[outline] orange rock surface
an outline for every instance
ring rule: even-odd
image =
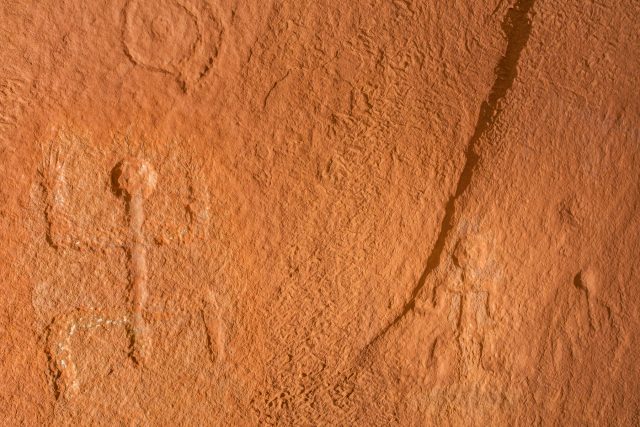
[[[639,425],[640,255],[640,6],[637,1],[517,0],[360,0],[356,2],[289,0],[58,0],[26,1],[2,0],[0,7],[0,425],[412,425]]]

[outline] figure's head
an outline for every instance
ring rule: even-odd
[[[154,190],[157,182],[157,174],[149,162],[135,157],[127,157],[120,162],[114,169],[113,178],[114,184],[117,190],[126,193],[129,197],[139,193],[145,198],[149,197]]]

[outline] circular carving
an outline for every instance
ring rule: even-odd
[[[128,0],[124,10],[123,44],[125,52],[131,61],[150,70],[166,73],[174,76],[186,91],[186,86],[196,82],[208,74],[212,67],[218,54],[222,39],[222,24],[204,0]]]
[[[130,157],[121,161],[115,169],[115,180],[119,190],[130,196],[139,193],[145,198],[149,197],[154,190],[157,182],[157,174],[150,163],[144,160],[132,157]]]

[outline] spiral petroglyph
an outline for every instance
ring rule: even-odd
[[[174,77],[184,91],[207,75],[213,67],[221,46],[223,33],[222,23],[210,4],[202,0],[129,0],[124,9],[122,39],[125,53],[132,62],[149,70],[165,73]]]

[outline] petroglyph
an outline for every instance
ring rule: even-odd
[[[126,195],[128,204],[130,228],[132,241],[129,248],[130,260],[130,273],[133,296],[132,322],[134,346],[134,359],[139,362],[148,357],[150,342],[148,329],[145,324],[142,314],[148,295],[147,283],[148,279],[146,248],[146,243],[143,231],[144,215],[143,201],[154,192],[157,181],[157,174],[150,164],[146,161],[134,158],[127,158],[116,167],[116,177],[118,186]]]
[[[191,1],[165,0],[156,1],[146,0],[129,0],[123,10],[123,24],[122,39],[125,53],[132,62],[149,70],[165,73],[174,77],[185,91],[191,85],[205,77],[211,70],[218,55],[222,39],[222,24],[207,2],[200,0]]]
[[[56,397],[68,400],[74,397],[80,389],[77,377],[78,372],[71,345],[72,337],[81,329],[87,330],[118,326],[130,326],[130,320],[128,316],[123,314],[118,316],[101,314],[94,310],[88,311],[78,310],[55,318],[49,328],[48,345],[50,368],[54,374]]]
[[[464,230],[468,226],[464,225],[462,235],[455,245],[452,255],[452,266],[445,281],[445,287],[442,291],[450,295],[450,307],[448,317],[453,328],[462,365],[462,373],[473,372],[475,367],[480,365],[485,334],[487,328],[492,324],[495,309],[492,305],[493,294],[496,290],[496,285],[501,278],[500,268],[492,251],[493,244],[488,235]]]
[[[213,363],[225,359],[225,342],[226,336],[224,323],[222,319],[222,308],[213,292],[209,291],[204,297],[202,313],[204,323],[206,328],[207,336],[207,347],[209,352],[210,358]]]
[[[47,223],[47,240],[55,249],[99,252],[126,249],[128,244],[126,239],[127,227],[115,226],[111,228],[96,228],[88,229],[80,225],[78,218],[74,218],[70,208],[72,203],[67,175],[68,163],[68,153],[63,153],[70,148],[60,144],[52,144],[48,149],[40,172],[46,205],[45,212]],[[197,168],[193,168],[186,171],[188,198],[184,210],[187,221],[183,224],[173,228],[167,225],[156,231],[152,240],[159,245],[165,245],[176,243],[181,245],[190,243],[197,239],[205,238],[210,218],[208,205],[209,193]],[[155,183],[143,190],[143,198],[148,197],[155,187]],[[113,182],[114,188],[119,194],[125,191],[118,182]],[[112,180],[117,181],[119,174],[118,165],[112,173]],[[157,174],[153,179],[157,181]]]
[[[48,225],[47,238],[50,244],[57,249],[67,249],[101,251],[123,248],[125,243],[123,230],[79,230],[78,224],[74,223],[74,218],[70,215],[68,206],[69,200],[69,192],[66,174],[65,156],[58,145],[49,146],[49,152],[45,154],[45,161],[41,172],[46,201],[45,213]]]
[[[450,254],[434,273],[434,286],[428,291],[422,292],[416,299],[415,311],[417,315],[428,319],[428,328],[422,330],[430,344],[423,348],[425,362],[429,368],[428,375],[438,387],[443,387],[451,381],[470,384],[487,374],[482,360],[491,356],[490,352],[495,350],[487,340],[491,331],[502,319],[499,314],[501,309],[496,295],[503,280],[503,274],[499,256],[496,250],[495,237],[492,233],[480,231],[478,226],[463,220],[451,234],[455,239]],[[369,353],[361,352],[353,368],[341,374],[332,397],[337,406],[343,398],[337,390],[353,388],[360,374],[361,365],[371,364]]]
[[[130,340],[129,355],[138,367],[149,362],[151,355],[151,330],[145,319],[152,314],[146,307],[149,297],[149,278],[148,249],[155,244],[170,249],[174,242],[179,247],[185,247],[205,238],[209,224],[208,191],[201,181],[198,168],[193,166],[181,176],[182,190],[167,195],[163,193],[173,188],[165,186],[159,194],[174,201],[177,193],[186,198],[181,222],[170,221],[174,229],[159,227],[156,220],[153,234],[147,231],[145,209],[151,196],[156,194],[159,176],[149,161],[136,157],[126,157],[112,169],[109,182],[115,195],[124,201],[125,224],[107,224],[101,228],[86,210],[80,209],[74,195],[85,203],[91,200],[81,186],[79,191],[75,182],[85,174],[72,159],[77,152],[71,145],[52,144],[46,154],[41,172],[46,225],[46,239],[59,258],[72,262],[80,253],[85,260],[115,257],[118,251],[127,254],[130,292],[130,309],[114,309],[81,303],[74,308],[53,315],[53,321],[49,324],[47,349],[56,396],[66,401],[79,393],[78,364],[72,350],[72,339],[79,330],[89,331],[97,328],[125,327]],[[224,353],[224,330],[218,302],[212,294],[204,296],[205,306],[200,316],[208,335],[207,350],[213,362],[222,360]],[[158,210],[170,208],[152,200],[154,218]],[[49,285],[42,285],[48,294],[63,295]],[[39,295],[34,295],[34,303],[39,311],[41,304]],[[59,304],[47,304],[49,310],[60,311]],[[100,194],[91,189],[89,194]],[[86,224],[92,224],[93,228],[87,229]],[[163,222],[168,220],[165,212]]]
[[[143,200],[151,195],[157,183],[157,174],[148,162],[134,158],[127,158],[118,164],[115,170],[115,176],[118,189],[126,196],[128,205],[131,241],[127,246],[130,258],[130,276],[132,292],[132,308],[130,316],[111,317],[99,312],[88,315],[81,312],[74,312],[55,320],[51,328],[49,350],[57,380],[58,395],[68,399],[78,392],[76,364],[73,360],[70,345],[70,340],[77,328],[91,329],[97,326],[103,326],[127,324],[130,329],[132,342],[132,357],[137,363],[141,363],[149,356],[150,348],[149,332],[143,318],[143,310],[148,297],[147,283],[148,279],[146,252],[146,245],[143,229],[144,217]],[[68,225],[62,208],[65,202],[64,188],[65,184],[64,168],[58,156],[51,162],[54,166],[46,186],[51,190],[47,193],[48,202],[47,216],[51,224],[59,225],[54,219],[62,218],[62,224]],[[50,231],[49,236],[52,241],[66,243],[75,242],[62,232],[69,229],[60,230],[57,226],[54,233]]]

